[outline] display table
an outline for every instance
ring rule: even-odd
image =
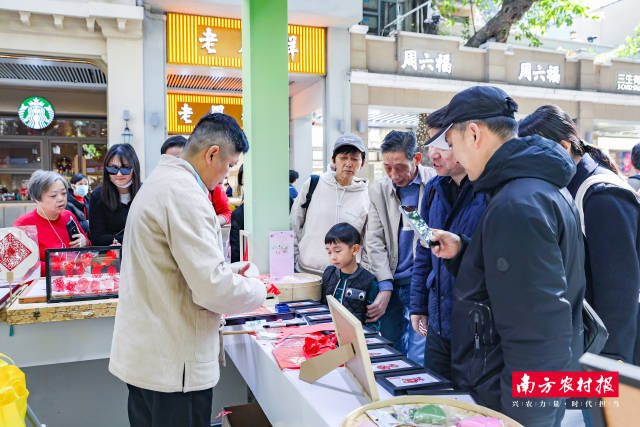
[[[227,354],[241,374],[272,425],[281,427],[318,426],[338,427],[347,415],[355,409],[370,402],[363,394],[358,384],[344,367],[338,368],[311,385],[298,378],[299,370],[280,370],[272,354],[272,341],[261,341],[250,335],[225,335],[224,346]],[[392,397],[386,390],[378,385],[378,391],[381,399]],[[226,385],[222,381],[214,390],[223,392]]]
[[[47,303],[43,302],[39,303],[20,303],[17,299],[6,308],[6,322],[11,325],[52,322],[109,317],[114,317],[116,312],[117,302],[117,298],[109,298],[109,299],[69,302]]]

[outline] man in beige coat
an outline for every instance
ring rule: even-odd
[[[234,274],[224,259],[220,226],[207,193],[222,183],[229,170],[249,148],[245,135],[233,118],[223,114],[209,114],[199,121],[189,139],[181,158],[164,155],[133,201],[128,217],[122,254],[120,297],[116,315],[109,371],[127,384],[129,391],[128,409],[131,426],[209,426],[212,407],[212,390],[219,378],[219,354],[223,351],[218,340],[221,314],[233,314],[253,310],[262,304],[266,297],[265,285],[258,280]]]

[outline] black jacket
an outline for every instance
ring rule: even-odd
[[[582,303],[585,289],[584,250],[578,214],[567,190],[559,191],[568,184],[575,172],[575,163],[560,145],[537,136],[509,140],[495,152],[482,174],[473,184],[474,190],[486,194],[489,200],[485,213],[471,240],[467,242],[464,252],[448,264],[454,271],[461,258],[455,286],[455,299],[452,315],[452,372],[454,384],[470,391],[474,398],[482,404],[512,417],[527,427],[559,426],[565,408],[554,408],[548,401],[545,408],[513,407],[512,371],[579,371],[578,359],[583,353]]]
[[[71,188],[68,189],[67,204],[66,209],[73,213],[78,220],[81,227],[88,235],[90,231],[88,217],[90,211],[89,206],[89,195],[84,198],[85,203],[78,201],[75,197]],[[88,214],[85,217],[85,208]]]
[[[640,292],[640,238],[639,234],[640,206],[632,193],[619,187],[607,184],[595,184],[589,188],[583,200],[586,238],[586,299],[602,319],[609,332],[609,337],[601,355],[634,363],[634,349],[638,338],[638,296]],[[585,179],[596,174],[613,174],[609,170],[601,166],[590,156],[586,153],[578,164],[576,174],[567,187],[574,197],[579,187]]]
[[[125,225],[131,203],[127,205],[120,203],[117,209],[114,211],[109,210],[102,200],[101,195],[102,185],[93,191],[91,196],[90,203],[91,208],[89,217],[90,231],[90,238],[94,246],[108,246],[112,244],[114,238],[122,244]]]
[[[367,298],[370,288],[377,279],[374,275],[359,265],[357,270],[346,279],[342,295],[340,302],[364,324],[366,322],[367,302]],[[341,276],[340,270],[333,266],[328,266],[325,270],[322,277],[322,290],[321,303],[327,304],[326,295],[334,295]]]
[[[239,231],[244,229],[244,204],[242,204],[233,211],[231,215],[231,223],[229,241],[230,239],[231,257],[231,262],[236,262],[240,261],[240,244]]]

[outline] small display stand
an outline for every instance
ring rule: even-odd
[[[363,392],[372,402],[379,399],[378,390],[373,373],[361,322],[333,297],[329,295],[327,300],[332,316],[338,340],[339,347],[321,355],[305,361],[301,364],[299,378],[304,381],[312,383],[343,364],[361,387]]]

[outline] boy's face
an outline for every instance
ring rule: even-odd
[[[342,269],[356,262],[355,258],[360,249],[360,245],[357,244],[350,246],[342,242],[335,242],[325,245],[331,264],[337,268]]]

